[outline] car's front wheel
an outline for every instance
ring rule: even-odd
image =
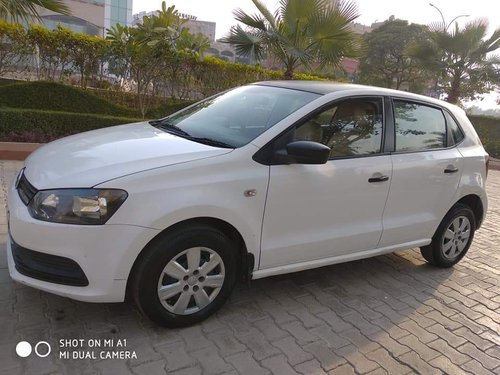
[[[232,242],[221,232],[211,227],[203,225],[196,225],[159,237],[149,245],[134,271],[131,288],[132,296],[142,312],[158,324],[169,327],[181,327],[191,325],[203,320],[219,309],[228,297],[235,283],[236,277],[236,253]]]
[[[473,212],[470,207],[462,204],[456,204],[443,219],[434,236],[430,245],[421,248],[422,256],[431,264],[441,267],[450,267],[459,262],[466,254],[472,242],[476,226],[475,217]]]

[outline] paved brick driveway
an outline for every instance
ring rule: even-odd
[[[446,373],[500,374],[500,172],[490,171],[488,182],[490,207],[488,219],[479,232],[468,256],[454,269],[436,269],[425,264],[415,250],[252,282],[251,287],[239,286],[231,300],[216,316],[197,326],[180,330],[170,330],[157,327],[141,317],[132,306],[125,304],[85,304],[44,293],[12,283],[6,268],[5,249],[6,221],[2,206],[0,218],[0,374],[32,373],[37,374],[83,373],[120,374],[284,374],[417,373],[431,374]],[[127,339],[127,349],[136,351],[138,359],[120,360],[59,360],[58,340],[63,338],[104,338]],[[15,344],[22,339],[34,343],[44,339],[52,345],[53,351],[47,358],[30,357],[22,359],[15,354]],[[5,184],[14,176],[21,164],[13,162],[0,162],[0,202],[5,198]]]

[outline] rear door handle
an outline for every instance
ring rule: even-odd
[[[388,181],[390,177],[383,175],[375,177],[373,177],[369,178],[368,182],[370,183],[381,182]]]
[[[451,166],[447,167],[444,171],[444,173],[449,174],[455,173],[458,172],[459,169],[458,168],[453,166]]]

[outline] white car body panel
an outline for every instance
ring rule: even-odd
[[[445,150],[436,150],[429,152],[404,153],[391,155],[393,163],[393,173],[390,185],[390,190],[385,209],[383,221],[384,230],[380,243],[380,247],[392,246],[418,239],[428,239],[429,243],[437,227],[448,210],[458,200],[456,196],[463,167],[463,159],[456,148]],[[452,174],[445,174],[444,170],[449,166],[454,166],[460,170]]]
[[[269,176],[269,167],[254,162],[251,157],[257,150],[252,144],[216,158],[199,160],[181,165],[174,165],[124,177],[98,185],[99,188],[115,188],[119,186],[129,193],[129,197],[107,224],[138,225],[158,230],[162,230],[185,220],[203,217],[219,219],[231,224],[238,230],[245,242],[248,252],[254,254],[257,265],[259,259],[261,230]],[[243,194],[248,190],[255,190],[256,196],[247,197]],[[151,203],[151,196],[158,197]]]
[[[422,246],[428,244],[429,240],[421,240],[392,246],[357,252],[314,260],[273,267],[254,271],[253,275],[253,279],[258,279],[276,275],[302,271],[314,268],[326,266],[368,258],[385,254]]]
[[[233,150],[216,148],[206,145],[190,141],[155,128],[147,123],[136,123],[100,129],[74,135],[55,141],[43,146],[30,155],[26,161],[26,176],[31,183],[39,189],[87,187],[122,176],[147,170],[198,159],[211,157],[227,153]],[[28,167],[35,164],[37,167]]]
[[[366,251],[377,248],[382,232],[382,217],[389,190],[389,182],[369,183],[368,179],[377,173],[390,177],[392,173],[391,157],[387,155],[369,157],[331,160],[323,165],[281,165],[271,166],[268,199],[264,216],[260,268],[262,269],[299,263],[348,254],[359,251]]]

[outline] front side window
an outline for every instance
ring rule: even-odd
[[[444,116],[441,110],[433,107],[400,100],[394,100],[395,134],[396,152],[402,152],[423,151],[433,149],[446,148],[446,124]]]
[[[230,147],[235,148],[245,145],[289,115],[320,96],[319,94],[283,88],[254,85],[250,85],[237,88],[207,99],[158,121],[153,121],[159,128],[167,131],[177,129],[177,134],[195,140],[213,140],[217,142],[226,144]]]
[[[296,128],[292,140],[308,140],[322,143],[331,148],[331,158],[339,157],[362,156],[380,153],[382,145],[383,113],[383,106],[381,98],[358,98],[347,100],[340,102],[316,115]]]

